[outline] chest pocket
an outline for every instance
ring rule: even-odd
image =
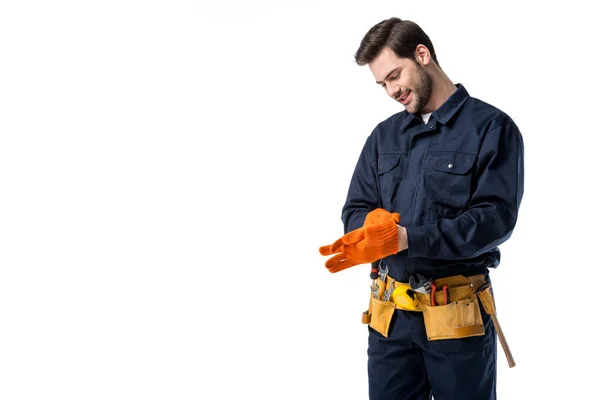
[[[472,181],[472,174],[473,168],[476,158],[475,154],[448,151],[432,153],[427,156],[426,169],[424,176],[425,189],[428,195],[434,203],[456,208],[460,208],[466,205],[470,198]]]
[[[378,164],[378,171],[380,186],[380,195],[384,209],[394,201],[405,172],[406,158],[406,153],[390,153],[388,154],[380,154]]]

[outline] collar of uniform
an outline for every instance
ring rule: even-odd
[[[464,103],[470,96],[465,87],[460,83],[455,85],[457,89],[441,106],[432,113],[431,117],[443,124],[446,124],[460,108]]]
[[[434,111],[430,117],[443,124],[446,124],[470,96],[465,87],[461,83],[455,84],[457,89],[438,109]],[[403,131],[412,121],[418,121],[421,125],[423,121],[419,115],[412,113],[407,113],[407,116],[404,120],[399,131]]]

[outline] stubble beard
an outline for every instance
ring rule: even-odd
[[[418,73],[417,79],[413,93],[413,112],[407,109],[410,113],[414,113],[421,112],[423,108],[427,105],[431,97],[433,88],[433,83],[432,79],[424,68],[417,64],[417,69]]]

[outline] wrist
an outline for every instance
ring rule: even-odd
[[[400,225],[397,225],[398,233],[398,244],[399,252],[408,249],[408,244],[407,233],[406,228]]]

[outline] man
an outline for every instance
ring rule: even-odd
[[[501,110],[470,96],[463,84],[454,84],[440,67],[431,40],[416,23],[391,17],[373,26],[364,37],[355,56],[358,65],[368,65],[376,81],[391,98],[401,103],[405,109],[378,124],[366,141],[357,163],[342,212],[345,235],[333,244],[320,249],[322,255],[334,255],[325,264],[333,273],[354,265],[381,261],[379,278],[373,286],[369,309],[364,322],[369,322],[368,357],[369,394],[371,399],[452,399],[496,399],[496,318],[490,291],[489,268],[496,268],[501,260],[498,246],[509,238],[515,226],[523,191],[523,142],[518,126]]]

